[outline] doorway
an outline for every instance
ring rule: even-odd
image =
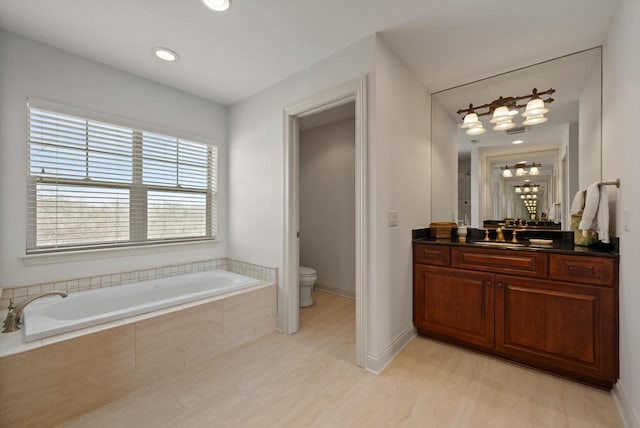
[[[284,332],[291,335],[300,329],[300,290],[298,280],[298,269],[300,257],[300,243],[299,239],[300,219],[300,119],[350,103],[355,103],[355,242],[355,305],[356,309],[355,324],[355,364],[363,368],[365,351],[366,281],[367,264],[366,256],[367,221],[366,217],[367,173],[367,128],[366,77],[310,98],[298,104],[284,109],[284,154],[285,160],[284,183],[284,262],[282,279],[285,307],[283,312]]]

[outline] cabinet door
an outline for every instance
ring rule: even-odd
[[[494,307],[493,274],[482,273],[416,264],[414,269],[414,323],[421,334],[433,333],[441,337],[445,336],[455,340],[482,347],[492,349],[494,336]]]
[[[559,372],[568,371],[591,378],[611,382],[615,381],[617,355],[616,326],[614,304],[614,290],[610,288],[496,275],[496,350],[524,362]]]

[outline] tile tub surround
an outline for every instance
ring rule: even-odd
[[[255,340],[275,330],[276,284],[271,285],[189,308],[52,344],[18,354],[0,358],[0,426],[48,426],[58,424],[104,405],[142,387],[197,366],[223,353]]]
[[[156,279],[165,278],[216,269],[226,270],[270,282],[277,282],[277,269],[225,258],[220,259],[202,260],[189,263],[162,266],[146,269],[124,272],[119,272],[88,277],[74,278],[38,284],[24,285],[9,288],[7,284],[0,284],[5,287],[0,296],[0,311],[7,309],[12,297],[15,305],[30,297],[49,291],[61,291],[69,293],[94,289],[121,285]]]

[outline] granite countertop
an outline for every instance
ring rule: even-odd
[[[549,238],[553,238],[553,244],[548,246],[537,246],[530,243],[528,238],[534,238],[533,236],[527,236],[526,232],[518,233],[518,245],[513,246],[509,246],[511,237],[507,230],[505,234],[506,241],[503,246],[498,245],[492,246],[484,246],[484,232],[476,229],[469,228],[469,232],[467,236],[467,242],[459,242],[457,238],[451,238],[451,240],[438,240],[429,237],[429,229],[418,229],[413,231],[412,243],[426,243],[438,245],[458,246],[472,248],[482,248],[488,250],[531,251],[575,255],[595,256],[606,257],[619,257],[617,241],[613,244],[603,244],[596,246],[587,247],[577,246],[573,245],[573,232],[565,232],[563,236],[559,240],[557,235]],[[495,242],[495,235],[490,235],[490,242]],[[542,236],[535,236],[535,238],[543,238]]]

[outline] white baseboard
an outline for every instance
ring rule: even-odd
[[[377,355],[368,352],[365,358],[365,369],[370,372],[377,375],[381,373],[398,354],[416,337],[416,330],[412,323],[388,346],[379,354]]]
[[[635,413],[633,408],[632,408],[627,396],[620,381],[619,380],[612,390],[612,395],[616,406],[623,422],[625,428],[640,428],[640,422],[638,417]]]
[[[315,288],[329,293],[353,299],[355,299],[355,290],[350,290],[341,288],[326,284],[315,282]]]

